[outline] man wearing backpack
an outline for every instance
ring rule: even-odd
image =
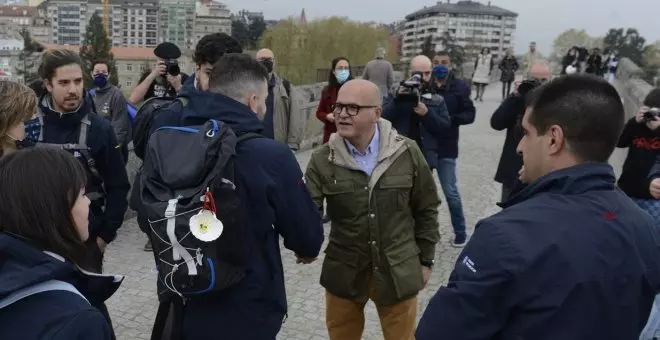
[[[275,60],[274,53],[269,49],[265,48],[258,51],[256,55],[257,60],[266,68],[269,73],[268,84],[268,97],[266,101],[267,108],[266,113],[263,119],[264,128],[263,135],[286,144],[294,151],[298,150],[303,137],[303,129],[305,125],[305,118],[298,106],[298,100],[296,97],[296,91],[292,89],[289,81],[279,76],[274,72]]]
[[[152,338],[170,337],[202,340],[219,339],[275,339],[287,314],[283,268],[280,256],[279,236],[283,237],[285,247],[297,255],[299,263],[311,263],[317,258],[324,237],[320,213],[311,199],[297,161],[287,146],[259,135],[264,130],[260,118],[266,113],[267,82],[268,72],[259,62],[245,54],[227,54],[213,65],[207,91],[190,92],[179,125],[160,127],[151,135],[141,179],[140,197],[143,211],[148,217],[155,255],[159,270],[159,295],[161,302]],[[165,324],[173,324],[171,334],[163,334]],[[171,304],[174,312],[168,317]]]
[[[71,152],[83,165],[88,172],[86,195],[90,200],[89,233],[87,263],[83,264],[86,269],[101,273],[102,269],[103,254],[108,243],[113,241],[122,223],[127,206],[126,196],[130,187],[119,145],[112,127],[109,122],[93,112],[91,108],[92,103],[83,88],[83,63],[77,53],[64,49],[44,51],[39,68],[47,93],[39,99],[37,114],[40,123],[36,146],[64,149]],[[109,319],[109,315],[102,301],[89,301],[96,307]],[[59,171],[62,169],[44,169],[44,171]]]
[[[208,79],[214,63],[226,53],[242,53],[242,48],[239,42],[225,33],[213,33],[205,36],[197,43],[193,57],[196,67],[194,77],[190,77],[184,84],[178,97],[155,97],[147,100],[141,107],[136,117],[133,129],[133,140],[135,156],[143,160],[149,136],[155,129],[167,125],[178,125],[185,105],[188,93],[208,90]],[[135,202],[137,198],[132,194],[131,207],[138,212],[137,221],[140,228],[143,232],[148,233],[148,227],[147,222],[139,212],[139,202]],[[147,241],[144,247],[145,251],[152,251],[151,241]],[[133,187],[135,191],[138,186],[139,176],[136,176],[136,182]]]
[[[127,102],[121,90],[109,82],[109,78],[112,76],[109,72],[108,62],[99,60],[93,62],[91,74],[94,85],[94,89],[90,91],[97,113],[108,120],[111,124],[114,130],[117,141],[121,148],[122,155],[126,164],[128,160],[128,146],[131,136],[131,124],[128,109]]]

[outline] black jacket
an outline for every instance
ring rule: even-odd
[[[85,98],[80,108],[74,112],[62,114],[51,109],[49,104],[50,95],[43,96],[39,103],[39,107],[43,114],[44,124],[43,129],[44,133],[43,142],[56,144],[77,143],[80,131],[80,126],[82,118],[87,115],[91,123],[87,139],[87,144],[90,149],[90,153],[96,164],[100,179],[90,176],[88,178],[87,192],[98,192],[100,187],[104,187],[105,195],[104,199],[91,201],[90,210],[90,220],[89,226],[90,240],[98,236],[108,243],[112,241],[116,236],[117,231],[123,223],[125,213],[128,206],[127,197],[130,186],[125,168],[125,164],[113,129],[109,122],[92,111],[91,106],[91,98],[85,93]],[[82,163],[87,169],[87,164]]]
[[[441,287],[429,303],[417,329],[416,340],[450,339],[455,340],[574,340],[597,339],[610,340],[637,339],[647,321],[655,296],[660,290],[660,237],[656,222],[614,186],[614,172],[609,164],[587,163],[549,173],[535,181],[505,203],[504,210],[479,222],[471,239],[458,258],[446,287]]]
[[[522,131],[520,125],[521,119],[525,111],[525,104],[524,99],[518,95],[511,95],[505,99],[492,115],[490,122],[492,128],[498,131],[506,130],[506,135],[500,159],[494,180],[510,188],[514,187],[518,180],[518,173],[523,164],[521,156],[517,153],[516,149],[522,137]]]
[[[459,130],[461,125],[468,125],[474,122],[476,115],[476,109],[470,95],[471,90],[469,85],[462,80],[456,78],[453,71],[441,86],[434,90],[444,98],[450,120],[450,125],[441,132],[436,138],[438,144],[437,149],[438,158],[458,158],[458,152]]]
[[[627,157],[624,163],[621,175],[618,181],[618,185],[630,198],[647,199],[653,199],[649,192],[650,182],[648,175],[652,169],[655,163],[656,157],[660,156],[660,131],[654,131],[648,128],[645,123],[637,123],[634,117],[627,122],[621,135],[617,146],[621,148],[629,148]]]
[[[500,62],[498,67],[501,71],[501,75],[500,80],[502,82],[511,82],[515,80],[515,72],[518,70],[519,66],[517,59],[513,56],[505,56]]]
[[[432,169],[436,168],[438,155],[437,146],[437,140],[450,124],[450,119],[445,101],[441,96],[432,93],[428,93],[433,98],[427,99],[422,98],[422,102],[427,106],[428,111],[426,115],[420,116],[414,113],[412,104],[409,102],[401,102],[397,100],[395,94],[389,94],[384,103],[383,108],[382,117],[390,121],[395,129],[402,135],[410,138],[416,141],[424,154],[427,162]]]

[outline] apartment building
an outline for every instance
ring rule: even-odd
[[[110,20],[108,24],[113,46],[148,47],[155,47],[158,43],[158,15],[159,5],[158,0],[141,0],[137,1],[121,0],[110,0],[109,14]],[[92,12],[97,12],[100,17],[103,18],[103,0],[88,0],[90,16]]]
[[[170,42],[175,44],[182,49],[189,49],[194,48],[195,44],[194,25],[195,25],[196,7],[195,0],[160,0],[159,20],[160,42]]]
[[[50,43],[52,40],[51,25],[46,16],[45,9],[33,6],[6,5],[4,6],[0,6],[0,27],[7,27],[13,30],[19,30],[25,27],[29,30],[33,39],[42,43]]]
[[[443,48],[441,38],[447,31],[455,39],[457,44],[463,47],[468,58],[474,58],[483,47],[489,47],[495,59],[503,56],[505,50],[514,46],[517,17],[517,13],[492,5],[489,1],[486,5],[476,1],[463,0],[452,3],[451,0],[444,2],[438,2],[435,6],[426,7],[406,16],[406,20],[403,32],[402,55],[402,60],[407,61],[421,52],[424,43],[430,35],[437,51]]]
[[[231,15],[230,11],[225,4],[213,1],[214,0],[202,0],[196,3],[196,13],[194,27],[194,39],[193,44],[193,48],[203,36],[213,33],[225,33],[231,36]]]
[[[140,0],[136,1],[122,0],[111,0],[109,9],[109,31],[113,46],[138,47],[155,47],[160,41],[158,23],[160,6],[158,0]],[[102,19],[104,15],[103,0],[49,0],[43,4],[47,9],[47,14],[52,23],[52,43],[64,45],[79,45],[84,41],[86,29],[90,19],[95,11]]]

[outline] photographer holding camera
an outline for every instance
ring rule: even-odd
[[[660,201],[649,189],[652,183],[648,175],[651,171],[660,153],[660,110],[660,88],[655,88],[647,95],[642,106],[636,115],[627,122],[620,137],[617,147],[624,148],[629,148],[618,183],[619,188],[644,210],[648,212],[656,221],[660,221]]]
[[[181,57],[181,51],[175,44],[167,42],[163,42],[154,49],[154,54],[157,58],[157,62],[153,70],[149,73],[144,73],[141,78],[139,84],[130,93],[129,101],[135,105],[137,105],[143,101],[155,97],[175,97],[182,87],[188,78],[187,74],[181,72],[177,58]]]
[[[519,172],[523,164],[521,155],[517,153],[516,149],[522,137],[522,130],[520,125],[521,119],[525,112],[525,103],[527,95],[533,90],[549,79],[551,74],[549,66],[546,62],[538,61],[531,65],[529,74],[530,78],[522,82],[514,92],[504,100],[491,117],[491,127],[498,131],[506,130],[506,136],[500,160],[495,176],[494,180],[502,184],[502,189],[501,202],[506,202],[515,189],[520,186],[519,177]]]
[[[411,77],[392,89],[383,106],[382,118],[389,120],[398,133],[415,141],[423,152],[430,168],[435,170],[437,162],[437,145],[436,136],[440,135],[450,124],[448,113],[443,97],[430,91],[430,86],[432,67],[432,61],[427,57],[422,55],[412,59],[410,67]]]

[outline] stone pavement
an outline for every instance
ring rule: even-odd
[[[109,246],[106,254],[105,271],[109,273],[124,274],[126,278],[118,292],[107,302],[119,340],[149,339],[157,306],[155,287],[155,272],[153,256],[141,250],[146,240],[133,219],[124,224],[116,240]],[[479,219],[490,215],[499,210],[495,204],[500,196],[500,186],[492,180],[498,163],[505,134],[491,129],[489,123],[490,116],[500,103],[500,85],[493,85],[487,89],[485,102],[477,103],[477,117],[475,123],[461,128],[460,156],[458,163],[458,179],[469,234]],[[318,283],[323,255],[312,265],[296,265],[294,253],[282,247],[282,257],[285,273],[289,312],[289,316],[277,338],[290,340],[297,339],[328,339],[324,319],[324,291]],[[450,245],[453,235],[446,204],[440,206],[440,230],[442,238],[436,249],[436,265],[431,279],[426,289],[419,294],[419,317],[433,295],[447,280],[459,251]],[[374,305],[370,302],[366,309],[366,323],[363,339],[375,340],[383,338]],[[311,151],[296,154],[302,168],[306,167]],[[614,157],[619,165],[622,153],[617,152]],[[440,196],[444,203],[444,195]]]

